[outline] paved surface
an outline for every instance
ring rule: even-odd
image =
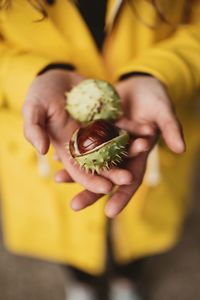
[[[194,206],[186,222],[182,238],[178,245],[171,251],[165,254],[145,260],[142,266],[141,280],[148,300],[200,300],[200,198],[200,171],[200,162],[197,171],[197,175],[195,180],[194,195]],[[62,267],[57,265],[32,259],[21,257],[17,257],[6,252],[0,241],[0,300],[64,300],[66,281],[66,275]],[[101,300],[106,300],[102,296]]]

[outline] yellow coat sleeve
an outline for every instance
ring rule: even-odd
[[[116,78],[120,78],[124,74],[132,72],[143,72],[151,74],[160,80],[167,88],[172,99],[176,104],[186,102],[195,96],[197,91],[200,87],[200,23],[199,19],[200,15],[200,1],[198,0],[193,7],[190,24],[180,25],[174,34],[169,38],[155,45],[148,49],[136,58],[130,61],[128,64],[117,71]]]
[[[10,44],[5,41],[1,40],[0,45],[0,107],[5,103],[13,109],[19,111],[25,99],[28,89],[38,72],[51,63],[57,63],[57,61],[53,62],[51,57],[44,57],[28,51],[24,51],[23,49],[18,49],[17,47]]]

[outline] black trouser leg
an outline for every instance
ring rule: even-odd
[[[74,279],[77,282],[88,285],[93,288],[96,293],[96,296],[98,300],[108,300],[108,282],[107,277],[105,273],[101,275],[97,276],[92,275],[71,266],[66,266],[64,267],[66,271],[66,272],[70,272],[71,275]]]

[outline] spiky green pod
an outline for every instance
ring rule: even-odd
[[[99,120],[92,123],[87,127],[82,132],[80,128],[75,131],[71,139],[69,146],[69,151],[72,157],[77,161],[81,168],[87,171],[99,173],[101,170],[105,170],[117,165],[121,163],[127,154],[126,150],[129,139],[128,133],[124,130],[119,129],[113,125],[109,123],[102,120]]]
[[[105,81],[92,79],[88,79],[83,81],[72,89],[71,91],[66,93],[67,100],[66,103],[66,108],[70,115],[76,120],[82,123],[86,123],[95,120],[99,119],[114,120],[118,118],[118,117],[122,115],[122,110],[119,96],[115,89],[114,89],[112,85]]]

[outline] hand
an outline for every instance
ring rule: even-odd
[[[148,154],[153,147],[157,139],[160,132],[167,146],[174,152],[179,154],[185,151],[185,145],[182,133],[181,127],[175,115],[172,105],[164,87],[157,79],[147,76],[140,76],[136,77],[132,77],[119,83],[116,87],[121,97],[124,111],[124,115],[117,123],[118,126],[127,130],[138,138],[133,141],[129,150],[130,155],[134,156],[127,161],[126,167],[131,173],[134,179],[133,183],[125,185],[121,185],[111,197],[108,202],[105,209],[107,216],[112,217],[116,216],[127,204],[134,194],[142,182],[145,171]],[[86,190],[75,197],[72,202],[72,208],[75,210],[80,210],[97,201],[102,196]],[[64,171],[60,171],[57,175],[60,179],[60,181],[66,182],[72,180],[69,175]]]
[[[171,102],[166,90],[159,80],[150,76],[139,76],[135,77],[131,77],[119,83],[117,87],[119,93],[121,97],[124,111],[124,116],[118,121],[117,125],[133,133],[154,135],[160,133],[169,149],[175,153],[180,154],[185,151],[185,145],[181,126],[176,116]]]
[[[113,184],[129,184],[133,181],[132,174],[127,170],[117,169],[102,173],[102,176],[98,175],[87,174],[78,167],[68,155],[64,145],[68,142],[72,134],[79,124],[69,117],[65,109],[65,92],[70,90],[75,85],[84,79],[74,72],[68,72],[61,70],[50,70],[36,78],[33,82],[30,88],[23,108],[24,122],[24,132],[27,139],[36,149],[41,154],[46,154],[51,142],[55,149],[56,153],[59,157],[66,171],[73,180],[81,184],[89,191],[96,193],[106,194],[112,191]],[[84,197],[80,197],[81,200]]]
[[[117,89],[121,97],[124,111],[124,115],[117,123],[118,126],[127,130],[133,134],[139,136],[146,136],[148,144],[147,146],[148,150],[146,153],[139,154],[136,158],[131,158],[127,163],[127,168],[133,175],[135,180],[133,184],[125,186],[120,186],[116,192],[111,198],[108,203],[106,209],[107,215],[114,216],[124,208],[132,197],[142,182],[145,172],[148,155],[158,139],[160,133],[168,148],[176,154],[182,154],[185,150],[185,144],[181,126],[176,117],[172,104],[164,86],[157,79],[150,76],[139,76],[137,77],[131,77],[123,81],[117,85]],[[134,143],[130,146],[133,147]]]

